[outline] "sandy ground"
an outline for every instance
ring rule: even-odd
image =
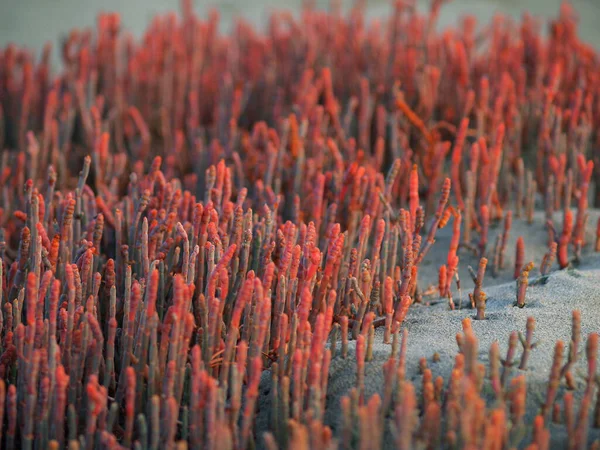
[[[544,228],[543,213],[536,213],[535,222],[530,225],[520,219],[514,220],[506,257],[506,267],[496,279],[487,273],[482,287],[487,294],[486,321],[472,320],[472,325],[479,342],[479,361],[487,365],[490,345],[495,341],[499,342],[502,358],[506,353],[509,335],[514,331],[525,333],[527,317],[532,316],[537,321],[533,340],[540,344],[532,351],[526,371],[512,368],[511,377],[525,373],[527,382],[527,422],[531,424],[545,398],[554,347],[557,340],[562,340],[567,350],[570,339],[572,310],[580,309],[582,338],[584,342],[590,332],[600,332],[600,254],[591,253],[590,244],[586,248],[581,263],[560,271],[556,262],[550,275],[543,280],[537,269],[547,248],[547,234]],[[434,377],[441,376],[448,381],[458,349],[455,337],[462,329],[462,320],[467,317],[475,318],[475,311],[471,309],[450,311],[446,302],[439,302],[438,296],[426,297],[430,304],[413,305],[403,325],[408,331],[407,364],[407,379],[412,381],[419,396],[421,381],[418,365],[420,358],[425,357]],[[325,423],[331,426],[335,435],[341,424],[340,400],[356,384],[355,345],[351,340],[347,359],[342,358],[339,345],[330,366]],[[376,393],[382,396],[384,383],[382,364],[390,357],[391,346],[383,343],[382,329],[378,329],[375,337],[372,361],[365,363],[365,399]],[[526,306],[522,309],[515,307],[516,284],[512,277],[514,263],[515,243],[518,236],[524,236],[526,245],[526,261],[534,261],[536,266],[531,275],[526,297]],[[450,226],[443,230],[420,270],[420,286],[436,281],[438,265],[445,261],[450,238]],[[262,395],[257,423],[258,430],[265,430],[268,425],[270,404],[270,375],[266,371],[261,388]],[[467,265],[475,266],[478,259],[464,248],[460,253],[460,275],[463,282],[463,296],[466,300],[473,286],[467,271]],[[566,431],[564,426],[552,424],[552,449],[566,448]],[[575,371],[580,395],[583,390],[586,357],[582,356]],[[600,438],[600,429],[591,429],[589,443]],[[600,211],[591,211],[588,224],[595,224]],[[388,425],[384,442],[393,448]],[[594,230],[589,227],[586,242],[593,243]],[[556,227],[561,230],[560,214],[556,213],[554,219]],[[502,230],[498,227],[490,235],[490,242]],[[439,363],[431,361],[434,352],[440,355]],[[519,343],[517,357],[520,361],[522,348]],[[564,383],[557,398],[561,399],[565,388]],[[488,399],[491,405],[493,398],[489,394]]]

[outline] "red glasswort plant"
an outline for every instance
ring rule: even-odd
[[[589,196],[600,207],[599,189],[592,184],[600,141],[600,61],[592,48],[579,40],[571,6],[564,4],[546,39],[528,15],[519,26],[497,19],[479,36],[474,18],[468,16],[460,30],[437,32],[436,21],[443,1],[433,0],[429,13],[420,14],[410,2],[396,1],[388,22],[367,23],[361,1],[344,18],[335,7],[329,14],[306,6],[298,19],[287,13],[274,13],[264,33],[239,19],[230,34],[220,34],[218,12],[200,18],[184,0],[181,18],[173,14],[155,18],[140,41],[123,32],[118,14],[101,14],[95,30],[72,31],[59,48],[65,69],[53,75],[50,44],[38,60],[28,51],[10,44],[0,52],[0,446],[7,449],[178,448],[380,448],[391,418],[397,448],[514,448],[528,425],[526,374],[512,375],[519,335],[511,335],[507,357],[501,361],[497,344],[490,349],[489,372],[478,360],[478,341],[468,318],[457,338],[460,348],[448,378],[435,378],[423,359],[421,390],[407,376],[407,314],[429,291],[419,275],[440,230],[452,221],[447,258],[439,270],[437,291],[454,310],[453,282],[460,295],[459,265],[461,252],[472,251],[480,262],[471,301],[479,320],[485,317],[486,293],[481,289],[489,256],[496,277],[504,270],[512,219],[532,221],[537,198],[544,200],[550,249],[540,268],[547,275],[556,256],[561,269],[583,257]],[[561,394],[562,379],[571,389],[581,336],[574,330],[568,362],[563,366],[564,343],[557,343],[542,411],[534,418],[529,450],[549,448],[551,412],[562,399],[571,449],[585,447],[596,379],[597,334],[589,335],[586,346],[588,370],[579,412],[575,413],[572,394]],[[356,384],[341,401],[342,429],[332,430],[325,419],[330,366],[334,358],[355,358]],[[365,381],[380,326],[392,352],[383,367],[386,384],[383,397],[366,395]],[[518,238],[513,278],[519,278],[518,306],[524,306],[530,264],[524,268],[524,238]],[[270,379],[268,432],[258,433],[257,413],[264,376]],[[520,367],[526,370],[535,321],[528,321]],[[499,220],[504,224],[491,255],[490,236]],[[564,211],[560,236],[552,224],[553,213]],[[489,378],[495,401],[487,404],[483,388]],[[600,401],[596,400],[595,425],[600,424]]]

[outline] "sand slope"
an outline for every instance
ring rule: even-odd
[[[563,340],[567,349],[571,334],[571,316],[574,309],[580,309],[582,341],[592,332],[600,332],[600,254],[589,254],[595,231],[588,227],[588,243],[581,263],[560,271],[556,263],[548,277],[540,277],[538,267],[546,250],[547,236],[543,223],[543,213],[536,213],[535,222],[530,225],[519,219],[514,220],[506,257],[506,267],[496,279],[488,272],[483,285],[488,297],[485,321],[472,320],[473,329],[479,341],[479,361],[488,363],[488,353],[491,343],[498,340],[503,357],[506,353],[510,333],[517,330],[525,333],[527,317],[532,316],[536,321],[534,340],[540,344],[532,351],[526,371],[512,369],[511,376],[525,373],[527,380],[527,422],[531,424],[545,398],[554,347],[557,340]],[[450,311],[445,301],[440,301],[437,295],[424,298],[424,303],[412,306],[403,325],[408,331],[407,364],[407,379],[413,381],[419,395],[421,380],[418,365],[420,357],[426,357],[434,378],[441,375],[447,382],[458,350],[455,337],[462,329],[461,321],[467,317],[474,318],[475,311],[470,309]],[[356,384],[355,345],[350,341],[348,358],[341,358],[339,345],[330,366],[325,423],[331,426],[334,436],[341,423],[340,400]],[[516,283],[512,278],[515,242],[519,235],[524,236],[526,245],[526,261],[532,260],[536,263],[527,292],[526,308],[515,307]],[[383,332],[381,328],[376,333],[372,360],[365,364],[365,398],[377,393],[383,394],[384,379],[382,365],[389,357],[392,346],[383,344]],[[441,232],[435,245],[420,271],[420,287],[436,283],[438,266],[445,261],[451,230],[450,225]],[[270,374],[265,372],[261,385],[261,398],[257,420],[257,430],[266,430],[268,426],[270,399]],[[475,267],[478,259],[464,248],[460,253],[460,275],[462,280],[464,305],[468,302],[468,292],[472,292],[472,284],[466,268],[469,264]],[[554,424],[550,426],[552,434],[552,448],[566,448],[566,431],[564,426]],[[585,380],[585,357],[583,353],[574,372],[580,388],[576,392],[576,408]],[[600,437],[600,429],[590,429],[590,443]],[[393,448],[389,427],[386,431],[385,447]],[[588,224],[596,223],[599,211],[591,211]],[[566,388],[563,381],[557,398],[562,407],[562,394]],[[555,214],[555,225],[560,231],[561,215]],[[502,229],[498,226],[490,235],[491,242]],[[440,354],[440,362],[432,362],[433,353]],[[521,358],[522,346],[518,344],[517,359]],[[488,394],[491,406],[493,398]]]

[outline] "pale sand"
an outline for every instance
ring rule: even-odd
[[[547,234],[543,225],[544,213],[536,213],[534,225],[527,225],[523,219],[514,219],[506,256],[506,268],[496,279],[487,273],[482,287],[488,296],[485,321],[472,320],[473,329],[479,341],[479,360],[487,365],[489,348],[493,341],[498,341],[503,358],[506,353],[510,333],[517,330],[525,333],[527,317],[532,316],[537,320],[533,341],[540,344],[532,351],[526,372],[513,368],[511,375],[526,374],[528,388],[526,423],[531,424],[545,398],[554,347],[557,340],[565,341],[565,363],[571,332],[571,315],[574,308],[581,311],[582,351],[589,332],[600,332],[600,254],[590,253],[595,237],[595,225],[600,211],[590,211],[587,234],[587,243],[581,265],[560,271],[556,262],[550,275],[544,280],[540,279],[538,267],[547,248]],[[475,311],[470,309],[450,311],[446,303],[433,296],[423,300],[432,300],[432,305],[413,305],[403,325],[409,332],[407,352],[407,378],[413,382],[419,395],[421,380],[418,367],[419,358],[426,357],[434,378],[441,375],[447,382],[458,350],[455,335],[462,331],[462,320],[467,317],[474,318]],[[339,345],[330,367],[325,420],[335,435],[341,421],[340,400],[356,384],[355,346],[351,340],[347,359],[342,359]],[[526,247],[526,261],[533,260],[536,265],[531,276],[524,309],[515,307],[516,283],[512,278],[516,238],[524,236]],[[365,399],[376,393],[382,396],[384,384],[382,365],[389,358],[391,346],[383,344],[381,327],[376,333],[372,361],[366,363]],[[437,241],[420,269],[420,287],[437,281],[437,268],[445,261],[451,229],[450,225],[439,234]],[[268,425],[270,372],[264,372],[257,424],[257,430],[266,430]],[[463,288],[463,296],[465,300],[473,285],[467,271],[467,265],[476,266],[478,259],[466,250],[461,250],[460,272]],[[552,433],[552,448],[564,448],[566,437],[565,426],[552,424],[550,428]],[[574,372],[579,388],[576,392],[576,400],[581,395],[586,365],[583,353]],[[600,437],[600,429],[590,429],[589,443]],[[384,447],[393,447],[388,426]],[[561,231],[561,213],[555,215],[555,226]],[[557,397],[562,409],[562,394],[565,390],[564,381]],[[490,242],[494,243],[495,235],[502,230],[498,226],[490,235]],[[441,361],[432,363],[432,355],[437,352]],[[517,359],[521,358],[522,346],[518,344]],[[491,405],[493,398],[488,396]]]

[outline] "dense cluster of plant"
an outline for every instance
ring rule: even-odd
[[[538,264],[545,275],[556,261],[562,269],[594,243],[584,242],[589,197],[600,207],[600,189],[588,192],[599,167],[591,162],[600,156],[600,63],[596,51],[578,40],[573,10],[566,3],[544,39],[539,23],[526,15],[519,26],[500,16],[481,32],[470,16],[457,29],[438,32],[436,22],[442,1],[434,0],[428,13],[420,15],[410,3],[397,1],[387,21],[367,24],[361,1],[346,15],[305,8],[298,19],[287,13],[273,13],[264,33],[239,20],[228,35],[219,34],[216,12],[203,21],[185,1],[181,16],[156,17],[140,42],[122,32],[118,14],[101,15],[95,31],[71,31],[60,48],[65,69],[53,76],[48,45],[39,61],[29,52],[9,44],[0,54],[0,445],[6,448],[205,448],[209,449],[286,448],[379,448],[388,422],[397,448],[511,449],[523,435],[526,388],[525,376],[513,373],[519,336],[511,334],[508,355],[501,360],[498,347],[491,347],[489,368],[478,363],[477,340],[466,319],[453,372],[448,380],[434,379],[424,364],[421,394],[404,376],[406,332],[402,324],[413,302],[422,302],[426,286],[419,282],[419,269],[442,227],[453,227],[451,244],[434,292],[452,308],[477,308],[477,320],[485,317],[484,275],[489,264],[495,274],[506,269],[504,261],[512,220],[532,220],[535,207],[543,205],[548,223],[548,254]],[[548,449],[550,421],[566,421],[571,449],[585,448],[590,424],[600,427],[600,407],[595,401],[598,334],[582,343],[576,312],[568,361],[563,362],[564,344],[557,342],[546,401],[535,421],[530,449]],[[355,341],[356,386],[341,403],[344,427],[336,437],[323,420],[331,359],[348,357],[350,341]],[[380,326],[390,349],[384,398],[364,396],[364,369]],[[572,380],[571,369],[584,346],[589,365],[579,409],[575,409],[572,392],[564,395],[564,414],[556,401],[558,385]],[[480,259],[469,303],[456,304],[460,252],[474,252]],[[265,370],[273,380],[269,432],[257,434],[255,422],[259,382]],[[523,308],[531,265],[524,260],[524,239],[518,239],[514,269],[519,305]],[[532,318],[522,339],[522,370],[534,345]],[[493,246],[487,241],[490,224],[501,221],[503,230]],[[482,394],[483,383],[491,383],[496,402],[487,405]],[[552,225],[555,211],[564,215],[562,230]]]

